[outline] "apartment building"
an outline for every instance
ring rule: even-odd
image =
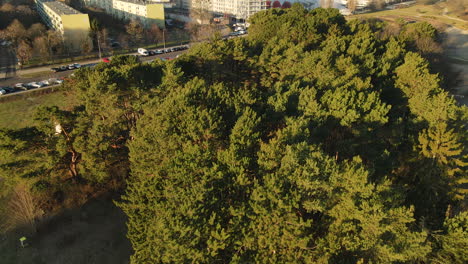
[[[72,51],[80,51],[86,41],[88,45],[92,46],[92,42],[89,37],[90,25],[88,14],[83,14],[76,10],[61,2],[55,1],[36,0],[36,4],[38,12],[45,23],[51,28],[62,34],[64,45]]]
[[[224,14],[236,19],[244,20],[248,18],[254,14],[260,11],[267,9],[267,0],[211,0],[211,10],[213,13]]]
[[[165,28],[165,24],[164,3],[168,3],[168,0],[160,0],[156,1],[146,0],[84,0],[85,5],[90,6],[100,7],[106,11],[106,13],[110,14],[117,18],[126,20],[139,19],[142,23],[144,25],[148,27],[152,24],[156,24],[161,28]]]

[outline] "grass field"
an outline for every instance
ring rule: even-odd
[[[444,14],[445,6],[443,2],[438,4],[430,5],[423,5],[419,4],[406,8],[391,10],[380,11],[362,14],[357,15],[349,16],[349,18],[368,18],[372,17],[384,19],[389,20],[394,20],[400,18],[426,21],[436,23],[440,23],[445,25],[449,25],[457,27],[461,29],[468,29],[468,21],[452,16],[450,13]]]
[[[22,99],[0,103],[0,128],[9,128],[13,129],[26,127],[34,124],[33,115],[36,109],[40,106],[51,106],[56,105],[63,109],[69,109],[77,104],[76,98],[71,95],[67,95],[63,92],[59,91],[54,93],[39,95],[27,95],[26,93]]]

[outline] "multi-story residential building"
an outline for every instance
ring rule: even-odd
[[[143,25],[148,26],[152,24],[157,24],[161,29],[165,27],[164,3],[168,2],[168,0],[160,0],[156,1],[146,0],[84,0],[85,5],[90,6],[94,6],[99,7],[103,9],[109,14],[113,15],[115,17],[126,20],[139,19]]]
[[[85,44],[92,46],[92,42],[89,36],[90,26],[88,14],[83,14],[61,2],[54,1],[36,0],[37,10],[41,17],[48,26],[61,34],[66,47],[73,51],[79,51]]]
[[[267,9],[267,0],[211,0],[211,5],[210,7],[212,12],[229,16],[232,18],[244,20],[248,18],[254,14],[260,11]]]

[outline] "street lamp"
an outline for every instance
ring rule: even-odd
[[[163,28],[163,39],[164,51],[166,48],[165,33],[165,28]]]

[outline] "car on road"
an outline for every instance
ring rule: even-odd
[[[2,89],[6,91],[7,93],[11,93],[16,92],[16,89],[12,87],[6,86],[4,87],[0,87],[0,89]]]
[[[138,48],[137,52],[139,52],[137,53],[143,56],[148,56],[150,55],[147,49],[142,48]]]
[[[31,83],[27,83],[23,85],[28,89],[36,88],[35,85],[36,87],[36,82],[29,82]]]
[[[26,85],[32,88],[38,88],[43,87],[41,86],[43,85],[38,82],[31,82]]]
[[[16,83],[14,87],[18,89],[25,90],[29,89],[28,88],[25,84],[21,83]]]

